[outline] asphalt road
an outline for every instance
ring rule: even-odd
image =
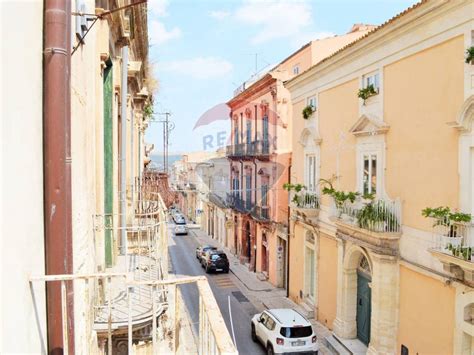
[[[195,249],[199,245],[192,230],[187,236],[175,236],[172,232],[173,223],[170,223],[170,235],[174,242],[169,245],[169,254],[173,269],[173,272],[177,275],[187,275],[191,276],[204,275],[208,278],[210,285],[225,321],[228,330],[232,338],[231,315],[237,348],[240,354],[251,355],[265,353],[264,348],[259,344],[255,343],[251,340],[250,325],[250,320],[253,315],[257,313],[257,309],[242,295],[237,285],[241,282],[231,273],[227,274],[220,273],[207,275],[196,258],[195,253]],[[194,285],[181,285],[180,288],[185,305],[191,318],[195,335],[199,334],[199,300],[197,287]],[[230,301],[230,311],[229,308],[229,299]]]

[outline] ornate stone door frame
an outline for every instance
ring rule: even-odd
[[[353,339],[357,337],[357,325],[356,321],[357,311],[357,269],[361,256],[365,256],[369,263],[372,271],[372,281],[370,286],[372,293],[371,316],[371,330],[369,347],[367,354],[396,353],[397,341],[399,298],[399,269],[398,256],[382,255],[361,247],[354,243],[338,237],[338,269],[337,292],[337,312],[334,327],[335,334],[342,338]]]

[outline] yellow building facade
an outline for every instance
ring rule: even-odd
[[[474,111],[474,65],[466,62],[465,51],[474,45],[474,1],[422,1],[391,19],[359,40],[354,42],[284,84],[291,93],[293,109],[293,151],[290,182],[305,186],[291,205],[289,295],[294,300],[312,311],[316,319],[331,330],[343,343],[349,339],[358,339],[365,344],[370,354],[416,353],[423,354],[473,354],[474,330],[471,314],[474,309],[473,270],[470,247],[474,246],[472,221],[459,225],[451,221],[423,217],[422,210],[427,207],[448,206],[452,210],[472,217],[474,205],[474,165],[472,120]],[[309,191],[318,195],[317,208],[306,208],[302,202]],[[302,117],[302,111],[310,103],[315,107],[308,120]],[[449,228],[442,233],[439,227]]]

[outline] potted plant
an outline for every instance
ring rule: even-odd
[[[313,106],[309,105],[307,105],[302,111],[302,115],[304,119],[308,119],[313,114],[314,110]]]
[[[352,216],[346,216],[348,215],[343,216],[343,208],[347,202],[354,203],[361,193],[357,192],[353,192],[351,191],[347,192],[343,191],[339,191],[334,188],[332,184],[329,180],[321,179],[320,181],[328,185],[322,189],[322,193],[326,195],[332,196],[338,213],[338,218],[348,219]]]
[[[362,99],[363,100],[363,104],[365,105],[365,101],[370,97],[378,94],[378,90],[372,85],[374,84],[371,84],[367,86],[367,87],[359,89],[358,93],[358,97]]]
[[[292,198],[291,201],[296,207],[301,207],[302,203],[303,202],[301,196],[298,194],[306,187],[302,184],[296,184],[286,183],[283,185],[283,189],[287,190],[288,192],[295,191],[295,193]]]
[[[466,49],[466,55],[465,62],[468,64],[474,64],[474,46],[472,46]]]
[[[439,206],[441,207],[431,208],[428,207],[422,210],[422,216],[427,217],[433,218],[436,220],[432,227],[441,227],[444,229],[442,238],[445,245],[450,244],[454,246],[460,246],[463,238],[461,229],[463,224],[470,223],[472,219],[471,215],[469,214],[453,211],[449,207],[445,206]]]

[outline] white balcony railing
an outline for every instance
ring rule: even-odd
[[[290,200],[292,201],[292,205],[297,208],[308,209],[320,209],[320,198],[318,193],[313,191],[309,191],[303,190],[304,191],[296,192],[292,191],[290,195]]]
[[[474,224],[471,222],[456,222],[445,219],[435,219],[435,223],[433,225],[434,245],[433,249],[446,254],[468,261],[474,261]]]
[[[359,199],[352,203],[347,201],[339,206],[335,205],[333,206],[332,215],[337,218],[348,224],[354,225],[362,229],[378,233],[397,233],[401,232],[401,204],[399,200],[392,201],[383,199],[367,200]]]

